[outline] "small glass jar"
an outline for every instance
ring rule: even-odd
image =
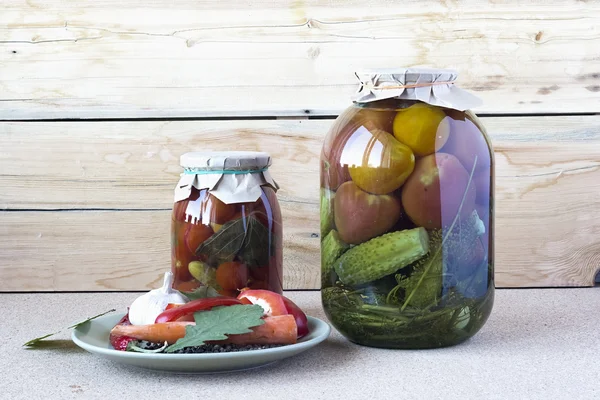
[[[175,200],[172,213],[171,246],[172,271],[175,277],[173,287],[184,292],[190,292],[202,286],[210,287],[222,295],[236,297],[241,288],[266,289],[282,294],[282,216],[276,194],[278,187],[267,171],[272,162],[269,154],[258,152],[192,152],[181,155],[180,164],[185,169],[175,190]]]
[[[429,348],[453,345],[468,339],[482,327],[491,312],[494,294],[493,224],[494,162],[490,140],[478,118],[464,107],[474,100],[470,95],[454,86],[455,72],[446,70],[410,70],[365,74],[357,100],[338,117],[325,140],[321,155],[321,209],[322,303],[329,320],[348,339],[358,344],[388,348]]]

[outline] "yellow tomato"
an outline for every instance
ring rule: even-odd
[[[352,138],[347,143],[348,152],[343,155],[342,162],[347,165],[351,178],[358,187],[367,192],[375,194],[385,194],[390,193],[402,186],[414,169],[415,159],[414,155],[410,148],[397,141],[391,134],[379,129],[369,130],[364,128],[356,131]]]
[[[398,112],[393,123],[393,128],[394,136],[401,142],[411,148],[415,155],[420,156],[425,156],[433,153],[438,150],[445,144],[448,139],[449,131],[449,121],[444,112],[439,108],[423,103],[419,103]]]

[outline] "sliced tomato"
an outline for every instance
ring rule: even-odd
[[[237,296],[238,300],[247,299],[253,304],[259,304],[264,310],[264,314],[268,316],[288,315],[288,312],[281,295],[271,291],[260,289],[245,289]]]

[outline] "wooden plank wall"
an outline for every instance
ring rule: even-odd
[[[600,114],[600,1],[460,2],[408,1],[392,5],[385,1],[276,1],[230,2],[102,0],[73,2],[28,0],[3,3],[0,20],[0,291],[138,290],[156,286],[169,263],[169,214],[173,188],[179,175],[178,156],[184,152],[201,148],[264,150],[276,159],[271,171],[281,186],[279,194],[284,214],[285,250],[285,286],[289,289],[319,288],[318,187],[318,157],[322,140],[335,115],[348,105],[356,84],[352,71],[361,67],[395,66],[451,67],[460,70],[459,84],[482,97],[486,104],[478,110],[494,142],[497,166],[497,287],[591,286],[600,267]]]

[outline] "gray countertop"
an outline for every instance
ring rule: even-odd
[[[262,368],[249,371],[214,375],[194,375],[170,374],[136,369],[99,358],[76,347],[69,339],[70,332],[66,330],[56,336],[55,348],[28,350],[20,346],[29,339],[63,328],[80,319],[114,308],[122,312],[139,293],[0,294],[4,317],[0,330],[4,339],[0,343],[0,391],[2,399],[67,399],[71,398],[126,399],[162,398],[167,399],[197,398],[242,400],[285,399],[389,398],[400,399],[591,399],[600,397],[600,288],[580,289],[540,289],[498,290],[492,315],[482,330],[466,343],[450,348],[414,351],[367,348],[350,343],[333,329],[330,338],[319,346],[299,355]],[[310,315],[325,319],[320,303],[319,291],[285,293]]]

